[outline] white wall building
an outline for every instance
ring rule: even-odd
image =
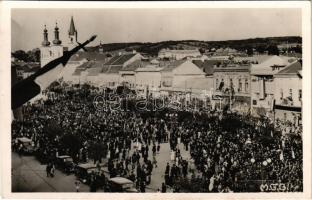
[[[287,120],[295,124],[300,123],[301,119],[302,97],[302,77],[300,73],[299,73],[302,68],[301,61],[295,61],[287,66],[281,71],[274,75],[275,89],[274,98],[275,96],[275,118],[283,121]]]
[[[158,56],[158,57],[162,59],[164,58],[168,58],[178,60],[180,60],[187,57],[200,57],[201,55],[201,54],[198,49],[186,50],[177,50],[163,49],[159,51]]]
[[[251,103],[252,113],[260,115],[266,113],[264,112],[272,111],[273,107],[275,88],[274,78],[273,76],[283,69],[287,65],[289,64],[287,60],[282,58],[278,56],[273,56],[268,59],[262,63],[258,64],[253,64],[251,68]]]

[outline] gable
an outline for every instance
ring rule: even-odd
[[[193,63],[189,61],[187,61],[183,63],[177,67],[173,70],[173,74],[178,75],[205,75],[205,73],[198,67]]]

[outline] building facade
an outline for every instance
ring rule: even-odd
[[[220,101],[220,97],[224,104],[229,104],[231,109],[237,109],[242,111],[247,112],[250,107],[250,93],[251,89],[250,84],[250,65],[248,64],[245,65],[241,64],[240,65],[236,64],[230,64],[226,65],[215,66],[214,69],[213,79],[214,81],[214,91],[213,95],[216,101]]]
[[[296,125],[301,124],[301,120],[302,116],[301,117],[302,105],[302,77],[299,71],[302,70],[302,63],[300,60],[292,63],[287,66],[281,71],[274,75],[275,89],[274,98],[275,96],[275,104],[274,108],[275,114],[275,119],[277,119],[284,122],[288,121]]]
[[[262,63],[258,64],[253,64],[251,68],[251,110],[254,115],[264,115],[266,114],[273,118],[272,114],[274,101],[275,85],[274,80],[274,75],[284,68],[289,64],[288,61],[278,56],[272,56]]]

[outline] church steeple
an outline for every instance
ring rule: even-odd
[[[77,31],[74,24],[73,16],[72,15],[70,25],[68,33],[69,37],[71,41],[70,41],[71,43],[76,42],[77,42]]]
[[[56,21],[55,31],[54,29],[55,39],[53,40],[53,44],[55,45],[59,45],[63,42],[59,39],[59,28],[57,27],[57,23]]]
[[[43,33],[44,39],[42,43],[42,46],[49,46],[50,44],[50,42],[48,40],[48,32],[46,28],[46,25],[44,25],[44,32]]]

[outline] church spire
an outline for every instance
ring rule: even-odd
[[[68,34],[71,41],[69,42],[72,43],[77,42],[77,31],[74,24],[73,16],[71,16],[70,26],[69,29]]]
[[[46,25],[44,25],[44,29],[43,36],[44,34],[44,39],[42,43],[42,46],[49,46],[50,44],[50,42],[48,40],[48,32],[46,28]]]
[[[73,17],[72,15],[71,19],[69,31],[69,35],[72,36],[74,36],[75,35],[77,31],[76,31],[74,23]]]
[[[63,42],[59,39],[59,29],[57,25],[57,21],[56,23],[55,30],[54,31],[55,35],[55,39],[53,40],[53,44],[55,45],[59,45]]]

